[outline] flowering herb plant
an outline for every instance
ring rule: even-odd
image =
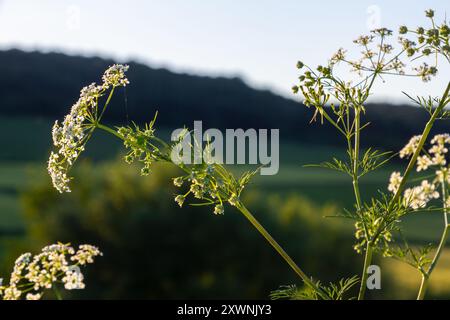
[[[61,124],[56,121],[53,131],[54,150],[49,157],[48,168],[54,186],[60,192],[70,192],[70,179],[69,171],[96,129],[104,130],[122,141],[127,152],[124,159],[127,163],[138,162],[142,164],[141,175],[151,174],[151,164],[157,162],[166,162],[177,166],[185,174],[173,178],[174,185],[182,188],[187,185],[187,189],[175,196],[176,203],[181,207],[191,195],[198,202],[193,205],[211,205],[215,215],[223,214],[227,203],[246,217],[300,278],[306,286],[306,290],[299,290],[294,286],[285,287],[272,293],[271,298],[312,299],[343,299],[348,290],[360,282],[359,299],[365,298],[367,270],[371,263],[374,252],[404,260],[418,269],[424,275],[418,298],[424,298],[429,278],[438,260],[447,236],[448,226],[446,212],[448,205],[448,171],[446,156],[450,139],[447,134],[436,135],[430,142],[432,147],[424,148],[435,120],[448,118],[449,114],[445,108],[450,101],[449,95],[450,83],[440,98],[417,98],[413,100],[428,112],[430,117],[421,134],[413,138],[399,153],[400,157],[410,159],[404,173],[395,172],[391,175],[388,191],[366,203],[362,199],[359,184],[361,178],[387,163],[395,154],[370,148],[362,152],[361,147],[361,132],[370,124],[364,121],[365,107],[376,80],[389,75],[414,76],[428,82],[437,74],[440,57],[449,62],[449,28],[447,22],[437,25],[434,20],[434,13],[431,9],[425,13],[431,21],[431,27],[427,29],[420,27],[414,32],[405,27],[400,28],[400,47],[397,51],[390,41],[394,32],[384,28],[373,30],[369,35],[360,37],[353,42],[362,49],[362,57],[356,60],[347,58],[345,49],[341,49],[331,58],[327,65],[313,69],[301,62],[297,62],[297,68],[304,71],[299,78],[299,84],[293,87],[294,93],[301,93],[304,98],[304,104],[315,109],[314,118],[329,122],[342,136],[347,144],[348,160],[335,159],[317,166],[342,172],[351,177],[355,199],[355,207],[344,211],[342,215],[355,220],[356,238],[355,250],[365,255],[363,271],[360,279],[354,276],[334,284],[325,285],[307,275],[280,246],[243,203],[241,194],[256,171],[244,173],[241,177],[236,177],[221,164],[205,160],[198,164],[188,164],[174,160],[173,152],[188,133],[187,129],[180,133],[177,140],[169,143],[157,137],[155,127],[156,116],[145,126],[110,127],[100,121],[113,95],[115,88],[128,85],[126,74],[129,66],[115,65],[109,68],[103,76],[101,85],[92,84],[81,91],[80,98]],[[400,230],[401,217],[418,210],[440,210],[444,212],[445,224],[441,242],[432,259],[427,258],[431,252],[430,248],[412,249],[407,244],[397,245],[393,233]],[[411,177],[415,167],[418,172],[433,169],[434,173],[431,180],[424,179],[418,186]],[[343,80],[338,72],[341,67],[355,71],[359,79],[355,82]],[[438,199],[442,199],[440,207],[430,208],[428,204]],[[434,65],[423,62],[427,57],[434,57]],[[406,37],[410,35],[417,37],[417,43]]]
[[[52,289],[59,300],[61,297],[58,287],[60,283],[66,290],[85,289],[84,277],[81,271],[80,267],[93,263],[95,257],[103,255],[97,247],[89,245],[82,245],[76,250],[69,244],[58,243],[50,246],[44,247],[40,253],[34,256],[30,253],[25,253],[16,259],[13,271],[12,271],[8,285],[4,285],[0,282],[0,298],[7,300],[16,300],[24,298],[27,300],[39,300],[43,297],[46,290]]]
[[[419,27],[414,31],[405,26],[400,27],[399,42],[402,46],[396,51],[389,41],[394,32],[384,28],[373,30],[370,35],[360,37],[353,42],[362,49],[362,57],[356,60],[347,59],[345,50],[341,49],[331,58],[327,66],[319,66],[315,71],[301,62],[297,64],[298,69],[306,70],[299,78],[300,84],[293,87],[294,93],[302,92],[305,106],[315,108],[314,118],[319,114],[322,121],[328,121],[343,137],[347,143],[348,160],[333,159],[318,166],[346,173],[351,177],[355,199],[355,210],[348,210],[342,215],[355,220],[357,242],[354,248],[357,252],[365,254],[364,264],[358,298],[363,299],[366,291],[367,269],[371,263],[374,251],[407,261],[421,272],[423,279],[418,298],[422,299],[425,294],[429,278],[439,258],[445,243],[449,226],[447,219],[448,197],[447,156],[449,139],[449,134],[439,134],[430,140],[431,146],[428,150],[425,146],[435,121],[448,119],[449,113],[445,108],[450,102],[449,94],[450,82],[445,89],[441,98],[409,97],[429,114],[429,120],[420,134],[412,138],[399,153],[400,158],[408,158],[409,162],[403,174],[395,172],[391,175],[388,188],[389,193],[383,193],[377,198],[373,198],[367,203],[363,203],[360,193],[359,182],[366,174],[375,170],[388,162],[395,154],[368,149],[363,154],[360,148],[361,132],[370,124],[364,121],[365,105],[377,80],[389,75],[417,77],[426,83],[437,74],[439,61],[450,62],[449,33],[450,29],[446,21],[439,25],[434,21],[434,10],[427,10],[426,15],[432,24],[429,28]],[[405,239],[404,245],[396,245],[392,233],[400,230],[401,217],[419,211],[440,210],[444,215],[444,229],[441,241],[432,260],[427,257],[432,252],[428,246],[417,251],[410,248]],[[410,179],[415,168],[419,172],[432,168],[436,170],[431,180],[422,179],[419,185],[406,188],[407,184],[414,184],[415,179]],[[356,83],[343,81],[338,74],[338,65],[342,65],[356,72],[360,79]],[[429,206],[430,201],[441,197],[441,205],[432,209]],[[424,59],[432,57],[433,65],[429,65]],[[414,36],[414,40],[407,38],[408,34]]]

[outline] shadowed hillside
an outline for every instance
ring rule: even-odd
[[[142,64],[131,62],[128,77],[132,84],[122,93],[123,99],[115,99],[114,104],[107,113],[108,120],[123,123],[128,118],[135,121],[148,121],[156,110],[160,111],[158,125],[173,128],[185,125],[192,126],[193,120],[203,120],[205,127],[230,128],[281,128],[281,139],[288,139],[311,144],[333,145],[342,143],[342,139],[326,125],[320,129],[320,123],[308,124],[313,113],[296,101],[288,99],[267,91],[253,89],[238,78],[216,78],[174,73],[165,69],[155,69]],[[114,61],[97,58],[89,58],[53,53],[25,52],[17,50],[0,51],[0,114],[20,116],[41,116],[53,119],[61,118],[76,99],[81,87],[95,81],[99,81],[98,75]],[[427,118],[425,112],[415,107],[383,104],[368,105],[367,117],[373,124],[365,131],[364,144],[396,150],[408,140],[411,135],[417,134]],[[435,131],[442,131],[443,123],[438,123]]]

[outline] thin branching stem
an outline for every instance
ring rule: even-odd
[[[428,287],[429,279],[438,262],[442,252],[444,248],[448,237],[448,233],[450,226],[448,223],[447,210],[447,190],[446,183],[447,185],[446,179],[447,180],[446,174],[444,174],[443,180],[441,184],[442,188],[443,215],[444,217],[444,229],[439,244],[432,261],[428,269],[425,273],[422,273],[422,277],[421,284],[418,294],[417,299],[419,300],[423,300],[425,296]]]
[[[282,257],[294,271],[303,281],[306,285],[315,291],[322,299],[329,300],[328,295],[306,275],[302,270],[284,250],[278,243],[270,234],[258,221],[242,203],[238,203],[237,208],[258,231],[270,244]]]
[[[270,244],[281,256],[308,287],[312,288],[322,299],[329,299],[328,295],[306,275],[303,271],[293,260],[286,252],[270,234],[259,222],[242,203],[239,201],[236,206],[237,208],[246,218]],[[121,140],[123,140],[123,138],[118,132],[107,126],[97,122],[96,127],[109,133],[115,136]],[[220,165],[219,168],[223,168]],[[182,169],[184,167],[179,167]],[[167,145],[166,143],[163,144]]]

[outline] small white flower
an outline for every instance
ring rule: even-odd
[[[183,184],[183,177],[178,177],[174,179],[173,178],[173,182],[176,187],[181,187]]]
[[[219,215],[223,214],[224,213],[224,209],[223,205],[219,204],[215,206],[214,210],[214,214]]]
[[[125,65],[116,64],[114,65],[109,67],[105,72],[102,78],[103,81],[105,86],[125,86],[130,83],[129,82],[127,78],[125,76],[125,72],[127,72],[129,68],[129,66]]]
[[[445,168],[441,168],[441,170],[437,170],[436,173],[436,180],[440,183],[444,183],[444,181],[445,179],[447,183],[450,184],[450,175],[447,168],[443,167]]]
[[[424,155],[423,156],[419,156],[417,159],[417,172],[423,171],[427,170],[429,166],[433,165],[434,163],[428,156]]]
[[[446,159],[444,154],[437,153],[433,156],[432,160],[433,164],[439,166],[445,166],[446,164]]]
[[[21,293],[23,293],[14,286],[9,286],[11,287],[7,287],[4,291],[4,294],[3,299],[6,300],[16,300],[20,299]]]
[[[450,135],[447,133],[443,134],[439,134],[435,135],[431,141],[431,144],[437,144],[441,145],[448,144],[450,143]]]
[[[26,300],[40,300],[42,296],[42,293],[32,294],[33,293],[28,293],[26,296]]]
[[[431,184],[426,180],[422,180],[421,185],[412,188],[406,189],[403,196],[404,205],[416,210],[420,208],[424,208],[430,200],[439,198],[439,193],[435,190],[436,188],[435,184]]]
[[[413,188],[409,188],[404,191],[404,202],[405,206],[412,208],[414,210],[425,207],[426,203],[421,196],[421,188],[419,187],[415,187]]]
[[[421,135],[415,135],[417,136],[413,136],[405,146],[400,152],[400,158],[402,158],[410,156],[410,155],[414,154],[418,146],[419,142],[421,138]]]
[[[427,200],[435,199],[439,198],[439,193],[435,190],[436,186],[434,184],[430,184],[427,180],[423,180],[421,183],[422,192]]]
[[[101,256],[103,255],[97,247],[90,245],[84,244],[86,245],[80,245],[78,250],[75,255],[71,257],[71,260],[74,261],[78,262],[80,265],[84,265],[88,263],[93,263],[93,258],[97,256]]]
[[[236,206],[239,200],[240,199],[236,196],[237,195],[233,193],[229,199],[228,198],[228,202],[231,204],[229,205]]]
[[[175,198],[175,202],[181,207],[182,207],[185,199],[186,198],[182,195],[177,195]]]
[[[83,283],[84,277],[82,273],[76,271],[70,270],[68,270],[62,280],[64,284],[65,289],[70,290],[79,289],[83,289],[85,288],[85,284]]]
[[[393,172],[390,177],[388,188],[389,191],[393,193],[396,193],[398,189],[403,178],[402,177],[400,173],[401,172]]]

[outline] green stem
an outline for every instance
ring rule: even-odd
[[[354,146],[353,173],[353,185],[358,213],[361,209],[361,199],[360,194],[358,177],[359,163],[359,158],[360,136],[360,112],[359,108],[355,108],[355,135]]]
[[[95,124],[96,127],[109,133],[112,134],[118,138],[122,140],[123,140],[123,137],[116,131],[111,128],[100,123]],[[162,145],[163,147],[168,148],[170,147],[166,142],[159,138],[155,136],[154,135],[151,139],[155,140],[156,141]]]
[[[359,185],[359,176],[358,172],[359,168],[359,162],[360,140],[360,109],[355,107],[355,135],[354,142],[353,165],[353,173],[352,177],[357,209],[359,215],[361,212],[361,199]],[[368,278],[367,269],[371,263],[373,250],[370,241],[367,229],[365,224],[363,220],[363,222],[367,241],[367,246],[365,252],[364,263],[361,278],[360,288],[358,296],[358,300],[363,300],[365,295],[367,276]]]
[[[242,203],[238,203],[237,206],[238,210],[243,214],[258,231],[271,245],[275,249],[294,271],[304,282],[308,286],[317,292],[322,299],[329,300],[328,295],[311,280],[300,268],[284,250],[273,238],[269,233],[257,220],[248,210]]]
[[[340,132],[345,136],[347,135],[345,131],[341,128],[339,126],[328,114],[324,108],[322,108],[322,112],[321,113],[325,118],[330,123]]]
[[[440,242],[434,257],[427,272],[422,278],[422,282],[417,299],[420,300],[424,298],[428,284],[429,279],[431,275],[431,274],[436,266],[442,252],[445,246],[446,241],[447,241],[449,226],[447,225],[444,230],[442,234]]]
[[[372,246],[370,242],[368,242],[366,247],[365,254],[364,264],[362,273],[361,278],[360,288],[358,298],[358,300],[363,300],[365,295],[366,288],[366,284],[368,276],[367,270],[371,263],[372,262],[373,250]]]
[[[53,283],[52,288],[57,299],[58,300],[63,300],[61,295],[58,289],[56,288],[56,284],[54,284]]]
[[[101,112],[96,121],[98,123],[100,122],[106,110],[106,109],[110,102],[115,90],[115,89],[114,85],[110,92],[105,103]]]
[[[105,131],[112,134],[122,140],[123,140],[122,136],[120,136],[120,134],[114,130],[109,127],[104,125],[100,123],[98,123],[97,122],[96,127]]]
[[[428,286],[428,276],[426,274],[422,274],[422,278],[420,288],[418,293],[417,300],[423,300],[425,295],[426,290]]]

